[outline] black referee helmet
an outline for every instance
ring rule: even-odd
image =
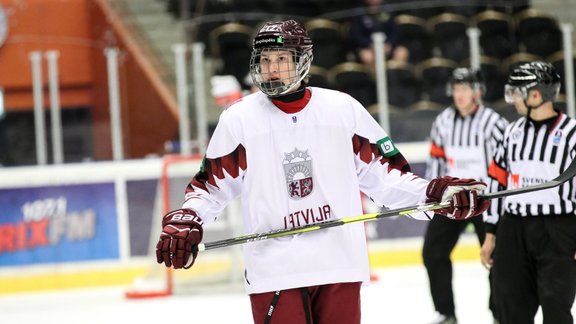
[[[485,87],[483,78],[480,71],[475,69],[463,67],[458,68],[454,69],[446,87],[446,92],[447,96],[452,96],[453,92],[453,86],[456,84],[469,84],[471,88],[477,91],[485,92]]]
[[[536,61],[520,64],[513,68],[510,73],[505,88],[505,98],[507,103],[514,103],[514,94],[520,94],[524,100],[527,100],[529,91],[536,88],[541,94],[543,102],[551,101],[555,101],[558,95],[560,88],[560,77],[553,65],[549,63],[540,61]]]

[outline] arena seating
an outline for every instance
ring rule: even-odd
[[[421,94],[421,82],[416,73],[415,68],[412,64],[389,61],[386,68],[387,74],[387,78],[388,100],[390,104],[402,108],[407,107],[420,100]]]
[[[479,13],[473,17],[473,23],[480,31],[480,44],[484,55],[501,59],[509,56],[515,51],[514,44],[515,37],[514,26],[514,21],[512,17],[504,13],[493,10],[486,10]]]
[[[561,32],[557,21],[553,17],[531,8],[517,14],[515,17],[516,21],[518,38],[520,45],[524,47],[525,52],[543,57],[547,57],[553,53],[562,49],[562,41]]]
[[[365,106],[368,106],[376,101],[375,81],[369,68],[362,64],[354,62],[344,62],[335,66],[328,71],[328,80],[334,89],[350,94],[352,96]]]
[[[469,27],[469,20],[464,16],[452,13],[443,13],[429,19],[427,23],[428,29],[434,41],[434,45],[439,49],[441,57],[459,62],[469,58],[470,54],[470,50],[469,39],[467,34],[467,30]]]
[[[305,23],[305,26],[314,45],[313,49],[314,59],[314,64],[324,68],[328,69],[346,60],[346,42],[342,25],[338,22],[326,19],[319,18],[310,20]]]
[[[502,98],[506,72],[512,64],[533,59],[543,59],[554,60],[556,65],[563,64],[556,53],[561,53],[560,33],[557,20],[522,3],[518,3],[514,6],[505,4],[489,5],[464,5],[456,3],[442,6],[399,7],[393,12],[396,26],[397,45],[405,46],[409,52],[408,62],[389,62],[387,68],[388,87],[390,104],[403,109],[420,100],[425,99],[448,105],[451,100],[444,95],[445,80],[453,67],[470,65],[469,43],[466,31],[470,26],[480,29],[481,67],[486,83],[485,102],[496,102]],[[273,13],[275,18],[295,18],[304,22],[314,43],[314,64],[310,76],[311,84],[343,90],[358,96],[359,101],[369,103],[375,101],[375,89],[361,89],[362,86],[374,87],[374,75],[355,64],[344,63],[357,63],[347,30],[349,20],[342,13],[348,9],[349,15],[358,14],[362,9],[357,0],[289,0],[285,1],[257,0],[242,1],[228,0],[221,3],[208,5],[205,14],[218,13],[229,10],[226,16],[242,23],[242,17],[234,15],[248,10]],[[247,25],[253,29],[223,33],[218,25],[210,34],[211,49],[228,48],[224,51],[210,51],[211,55],[223,62],[217,73],[232,73],[239,77],[247,71],[230,62],[247,57],[248,49],[244,47],[246,39],[259,25],[253,22]],[[382,4],[396,5],[399,1],[388,1]],[[174,11],[176,6],[172,0],[170,8]],[[345,82],[344,78],[350,78],[356,82]],[[234,53],[224,58],[223,52]],[[364,75],[366,79],[361,81],[360,75]],[[236,43],[228,38],[237,38]],[[199,32],[199,37],[207,33]],[[338,15],[331,14],[338,11]]]
[[[452,101],[452,99],[446,95],[446,86],[452,74],[452,72],[458,65],[456,62],[448,59],[435,57],[424,61],[417,65],[417,72],[422,81],[423,88],[423,92],[428,96],[428,100],[446,105],[449,105]]]

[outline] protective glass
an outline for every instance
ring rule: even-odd
[[[252,54],[250,64],[250,71],[251,77],[255,85],[263,92],[271,97],[279,96],[288,92],[303,79],[308,73],[312,58],[311,54],[294,49],[278,48],[262,48],[260,49],[255,49]]]
[[[524,87],[517,87],[506,84],[504,94],[505,102],[511,104],[515,102],[516,98],[520,98],[523,100],[527,100],[528,96],[527,97],[528,90]]]

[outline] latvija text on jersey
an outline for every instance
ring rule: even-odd
[[[324,221],[331,219],[331,210],[330,205],[326,204],[327,205],[320,206],[313,208],[309,208],[302,210],[296,211],[284,217],[284,228],[291,228],[298,227],[319,222]]]

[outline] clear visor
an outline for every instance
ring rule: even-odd
[[[526,100],[527,98],[527,91],[525,87],[517,87],[506,84],[505,87],[504,96],[506,103],[513,104],[517,99]]]

